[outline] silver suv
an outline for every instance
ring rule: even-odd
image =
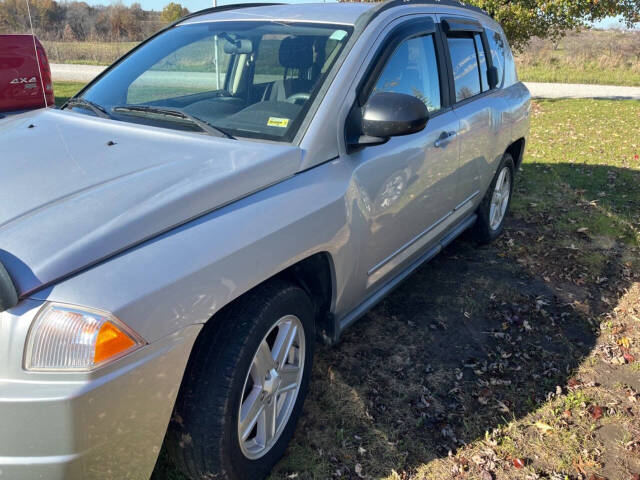
[[[206,10],[183,18],[128,53],[59,110],[47,109],[0,120],[0,419],[0,470],[4,479],[148,479],[163,443],[188,478],[263,479],[286,449],[302,409],[312,367],[316,337],[330,343],[408,275],[468,228],[479,242],[489,242],[500,234],[528,134],[530,94],[516,77],[513,59],[501,27],[482,11],[454,1],[396,0],[381,4],[236,5]]]

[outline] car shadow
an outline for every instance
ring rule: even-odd
[[[478,247],[467,233],[429,263],[421,267],[389,296],[347,332],[338,346],[319,350],[304,415],[288,453],[274,471],[272,478],[284,478],[296,472],[299,478],[317,478],[329,472],[344,478],[385,477],[396,471],[414,471],[418,467],[483,437],[493,429],[534,412],[560,388],[564,390],[574,371],[594,349],[599,331],[598,317],[613,310],[616,303],[607,299],[628,286],[620,274],[630,253],[623,243],[603,247],[595,240],[591,246],[607,259],[602,265],[584,267],[573,249],[562,247],[552,224],[529,223],[511,214],[502,237],[492,245]],[[606,166],[552,165],[553,172],[571,191],[580,191],[598,181],[608,182],[612,175],[633,180],[640,172]],[[539,256],[515,253],[546,234],[559,246]],[[640,207],[640,192],[627,187],[626,207]],[[548,168],[544,165],[525,165],[523,175],[533,175],[533,168]],[[592,278],[610,279],[601,285]],[[610,215],[610,211],[591,214]]]
[[[517,184],[515,214],[509,215],[503,235],[491,245],[477,246],[468,233],[452,243],[442,253],[416,271],[372,311],[345,332],[338,346],[318,348],[310,390],[296,433],[286,454],[272,472],[271,479],[374,478],[391,476],[395,472],[413,472],[418,468],[488,434],[495,428],[534,412],[568,382],[575,370],[592,351],[599,336],[599,317],[616,308],[611,299],[629,285],[620,273],[633,252],[620,241],[604,246],[596,238],[589,247],[607,260],[597,265],[584,265],[573,242],[584,241],[584,235],[573,240],[561,239],[555,224],[558,218],[543,212],[538,216],[522,214],[527,211],[525,187]],[[594,183],[609,182],[612,177],[636,182],[639,171],[606,166],[525,164],[520,176],[530,178],[551,173],[573,193],[593,189]],[[182,479],[165,455],[159,461],[154,479]],[[625,188],[624,208],[640,208],[640,190]],[[590,215],[611,216],[611,211],[588,211]],[[526,247],[541,241],[537,254]],[[598,284],[593,278],[608,280]]]

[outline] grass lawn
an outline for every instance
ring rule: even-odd
[[[491,246],[477,247],[464,236],[423,267],[348,332],[338,347],[318,349],[309,396],[292,444],[270,479],[381,478],[390,480],[505,479],[634,479],[640,468],[640,282],[640,101],[559,100],[535,102],[532,109],[532,131],[525,159],[517,178],[511,213],[503,236]],[[163,454],[154,473],[155,480],[184,480]],[[57,103],[80,88],[81,84],[55,83]]]
[[[640,71],[632,71],[626,68],[602,68],[597,65],[581,65],[579,69],[570,65],[536,65],[520,64],[518,67],[518,75],[521,80],[525,82],[575,83],[586,84],[614,85],[629,86],[640,86]]]
[[[391,480],[506,479],[631,479],[640,472],[640,265],[640,139],[640,101],[560,100],[533,104],[531,141],[516,186],[513,207],[504,235],[493,245],[478,248],[467,238],[460,239],[422,268],[348,332],[338,347],[320,349],[304,414],[288,453],[275,469],[271,479],[380,478]],[[172,472],[165,459],[164,472]]]
[[[82,88],[86,85],[80,82],[54,82],[55,105],[60,106],[65,102]]]

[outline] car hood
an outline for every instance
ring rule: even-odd
[[[5,266],[22,296],[192,219],[293,175],[298,171],[302,158],[301,150],[294,146],[220,138],[96,118],[76,113],[49,109],[0,120],[0,260]]]

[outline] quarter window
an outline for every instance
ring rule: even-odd
[[[412,95],[425,103],[429,112],[433,113],[441,108],[441,96],[437,60],[433,35],[424,35],[405,40],[398,47],[388,61],[378,79],[372,93],[381,92],[392,92]]]
[[[475,42],[473,36],[454,36],[447,39],[452,65],[456,98],[458,102],[478,94],[481,92],[481,84],[479,71],[478,58],[476,52]]]
[[[502,79],[504,73],[505,57],[505,45],[503,39],[499,33],[487,28],[486,33],[491,53],[492,61],[493,65],[497,68],[498,75],[497,76],[497,86],[501,85]]]

